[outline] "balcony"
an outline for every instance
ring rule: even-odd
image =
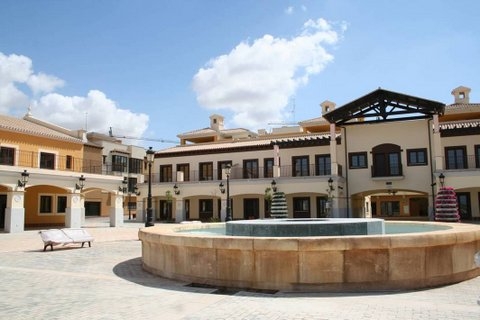
[[[273,169],[270,168],[266,171],[264,167],[259,167],[258,170],[251,170],[250,168],[246,168],[235,166],[231,168],[230,180],[242,179],[245,180],[274,178],[273,173]],[[280,167],[280,177],[299,178],[321,176],[331,176],[330,170],[316,170],[316,166],[312,164],[300,170],[294,170],[293,166],[289,165],[283,166]],[[213,170],[209,172],[201,172],[197,170],[190,170],[188,174],[184,174],[184,182],[218,181],[222,180],[222,172],[217,170]],[[152,183],[167,183],[178,182],[176,178],[176,174],[174,171],[172,175],[162,176],[158,173],[152,173]],[[342,168],[340,165],[338,170],[340,177],[342,174]]]
[[[480,170],[480,155],[470,155],[468,156],[460,156],[447,158],[443,157],[443,167],[447,170],[470,171]]]
[[[80,158],[76,158],[71,156],[60,156],[52,154],[48,154],[48,157],[42,157],[42,154],[37,152],[21,151],[16,151],[14,156],[0,158],[0,165],[12,166],[16,166],[24,168],[35,168],[56,171],[62,171],[84,173],[106,175],[120,175],[128,173],[128,166],[123,164],[104,163],[99,160],[92,160]],[[141,172],[129,172],[132,173],[143,173]]]

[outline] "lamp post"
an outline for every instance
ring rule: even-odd
[[[82,175],[81,175],[78,180],[78,183],[76,183],[75,188],[76,190],[80,190],[80,192],[83,190],[86,178]]]
[[[231,165],[227,164],[225,168],[226,182],[227,202],[226,212],[226,216],[225,220],[226,222],[234,220],[233,219],[231,213],[230,193],[229,181],[231,172]],[[222,181],[219,185],[219,186],[221,193],[225,193],[225,188]]]
[[[152,149],[152,147],[148,147],[150,148],[146,151],[146,155],[148,164],[148,185],[147,206],[147,218],[145,223],[145,227],[149,227],[154,225],[153,221],[152,210],[152,204],[151,183],[151,167],[154,159],[154,155],[155,153]]]

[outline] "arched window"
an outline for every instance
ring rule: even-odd
[[[401,176],[403,174],[401,160],[401,150],[400,146],[393,144],[382,144],[377,146],[372,149],[372,157],[373,161],[372,172],[372,176],[375,177]]]

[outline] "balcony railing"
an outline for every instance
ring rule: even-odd
[[[443,160],[443,167],[447,170],[480,170],[480,155],[474,156],[476,155],[469,155],[469,156],[450,158],[451,159],[445,158]]]
[[[280,177],[299,177],[297,178],[320,176],[331,176],[331,170],[316,170],[316,165],[311,165],[299,171],[295,170],[293,166],[289,165],[280,167]],[[230,179],[234,180],[237,179],[259,179],[274,178],[272,169],[266,171],[264,167],[259,167],[258,170],[253,170],[246,168],[236,166],[231,169]],[[190,170],[187,176],[184,174],[184,181],[187,182],[218,181],[222,180],[222,172],[218,170],[214,170],[207,172],[201,172],[197,170]],[[167,183],[178,182],[176,178],[176,174],[174,171],[172,175],[162,176],[157,172],[156,173],[152,172],[152,183]],[[338,173],[342,176],[342,167],[339,165]]]
[[[0,165],[8,165],[29,168],[36,168],[50,170],[68,171],[82,173],[86,173],[106,175],[120,175],[124,173],[128,173],[128,166],[123,164],[104,163],[101,161],[78,158],[70,156],[63,156],[55,155],[42,158],[41,153],[24,151],[16,151],[14,157],[4,157],[0,159]]]

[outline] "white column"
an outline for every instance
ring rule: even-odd
[[[109,214],[110,220],[110,227],[114,227],[123,226],[124,218],[123,198],[123,194],[112,193],[111,195],[111,199],[110,216]]]
[[[144,209],[144,204],[143,200],[137,200],[136,205],[136,216],[135,220],[138,222],[145,222],[145,215],[146,213]]]
[[[25,214],[24,203],[25,195],[24,191],[13,191],[7,193],[7,204],[5,212],[5,231],[8,233],[15,233],[24,231],[25,218]]]
[[[67,205],[65,217],[65,227],[70,228],[81,228],[83,219],[82,213],[84,213],[83,201],[80,194],[69,194],[67,197]]]
[[[444,165],[442,153],[441,140],[439,122],[439,117],[436,113],[433,117],[433,144],[435,161],[435,165],[434,170],[438,171],[444,169],[443,165]],[[431,130],[431,128],[428,129]]]
[[[335,176],[339,175],[338,174],[337,152],[336,139],[336,127],[334,123],[330,124],[330,146],[331,166],[331,174]]]
[[[223,223],[224,222],[226,217],[226,208],[227,202],[226,198],[221,198],[221,204],[220,219]]]
[[[279,146],[277,145],[272,146],[274,147],[273,152],[274,150],[274,160],[273,173],[273,177],[276,178],[280,177],[280,163]]]
[[[185,215],[183,205],[183,199],[176,199],[175,208],[175,221],[178,222],[185,221]]]

